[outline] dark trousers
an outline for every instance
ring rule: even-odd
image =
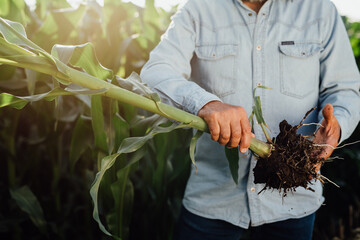
[[[173,240],[238,240],[243,238],[247,230],[221,220],[208,219],[194,214],[182,207],[180,216],[175,229]],[[268,224],[265,224],[258,227],[251,227],[250,231],[251,239],[256,240],[311,240],[315,217],[315,213],[299,219],[291,219]]]

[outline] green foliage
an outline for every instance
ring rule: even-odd
[[[230,149],[225,146],[225,152],[228,162],[229,162],[230,170],[232,176],[235,184],[238,184],[238,178],[239,160],[239,151],[238,147],[234,148],[230,148]]]
[[[50,76],[6,65],[0,65],[0,98],[2,106],[11,106],[22,110],[0,108],[0,153],[3,157],[0,161],[0,199],[3,204],[0,208],[0,236],[6,239],[74,239],[108,239],[99,230],[91,215],[93,208],[89,194],[90,186],[96,212],[94,216],[104,231],[110,231],[116,239],[145,239],[150,232],[155,239],[163,239],[171,235],[171,228],[164,232],[157,227],[171,224],[179,208],[189,163],[188,153],[189,131],[179,130],[170,135],[164,133],[175,128],[172,126],[166,127],[164,121],[128,105],[98,96],[108,89],[89,90],[62,80],[60,84]],[[148,57],[149,52],[158,42],[161,34],[169,22],[170,13],[156,9],[150,0],[147,4],[148,8],[142,9],[130,3],[112,0],[104,0],[104,7],[91,0],[73,10],[65,0],[38,0],[34,12],[22,1],[1,1],[0,17],[24,23],[29,38],[42,48],[32,44],[23,37],[8,31],[5,24],[1,30],[9,42],[1,41],[0,55],[16,63],[32,62],[51,70],[54,60],[44,49],[63,61],[54,61],[64,76],[68,74],[64,63],[102,79],[113,79],[113,83],[133,87],[124,79],[113,77],[115,73],[125,76],[134,71],[139,71]],[[28,210],[24,210],[25,203],[17,201],[18,205],[11,201],[10,189],[23,189],[28,185],[26,194],[22,194],[24,200],[30,202]],[[34,219],[31,209],[44,213],[42,227]],[[26,36],[21,24],[10,24]],[[95,183],[91,185],[97,171],[101,170]],[[135,152],[130,154],[120,156],[120,152]],[[143,234],[133,229],[143,228]],[[18,195],[12,190],[13,197],[19,199]],[[28,51],[14,44],[28,47]],[[133,137],[126,140],[130,145],[123,141],[126,137]],[[153,214],[154,205],[158,212]],[[157,101],[154,94],[150,98]],[[9,41],[14,43],[10,49]],[[23,4],[14,6],[15,2]],[[70,44],[78,46],[63,46]]]
[[[41,233],[46,234],[46,220],[45,222],[43,211],[36,197],[31,191],[28,186],[24,186],[22,187],[14,190],[10,190],[11,197],[15,200],[20,209],[27,213],[32,221],[36,227],[38,227]]]
[[[360,22],[351,22],[345,17],[343,17],[343,20],[345,24],[349,37],[350,41],[354,54],[356,61],[358,66],[360,66]]]

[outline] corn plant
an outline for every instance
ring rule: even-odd
[[[98,223],[101,230],[106,234],[111,235],[108,229],[104,227],[100,218],[98,204],[100,185],[106,173],[120,156],[124,154],[134,153],[128,158],[119,158],[121,172],[116,173],[120,182],[126,183],[128,178],[130,166],[136,163],[144,156],[145,152],[142,148],[148,140],[161,133],[166,133],[179,128],[190,127],[203,131],[207,131],[207,125],[201,118],[162,103],[158,95],[143,85],[136,74],[132,74],[127,80],[114,75],[112,71],[104,67],[98,62],[93,46],[89,44],[73,46],[55,45],[50,54],[28,39],[21,24],[0,19],[0,31],[3,37],[0,39],[1,49],[0,63],[29,69],[50,75],[54,78],[52,89],[45,93],[24,97],[20,97],[5,93],[0,94],[0,107],[11,106],[21,110],[27,103],[42,100],[55,100],[64,95],[83,95],[91,96],[91,103],[92,125],[94,132],[95,145],[106,156],[98,163],[99,171],[90,191],[91,196],[94,202],[94,218]],[[155,116],[152,127],[146,132],[145,136],[122,139],[119,148],[112,154],[117,139],[108,139],[104,131],[104,120],[100,95],[128,104],[144,109],[162,116],[160,117]],[[250,149],[263,156],[269,154],[270,149],[268,145],[252,138]],[[119,130],[123,121],[115,116],[119,111],[113,103],[109,110],[112,116],[112,130]],[[196,134],[190,144],[190,156],[194,164],[194,147],[200,134]],[[165,127],[166,118],[174,120],[181,123]],[[124,193],[127,188],[126,184],[119,191]],[[122,210],[124,205],[122,201],[120,205]],[[123,220],[122,213],[121,216],[119,222]],[[68,86],[62,89],[61,85]]]
[[[124,137],[143,135],[156,119],[131,106],[108,100],[103,98],[92,105],[90,96],[57,96],[53,101],[39,101],[28,104],[20,111],[7,108],[0,109],[0,152],[4,157],[0,159],[0,172],[1,198],[2,205],[0,211],[0,237],[3,233],[11,233],[4,239],[21,239],[33,232],[30,219],[24,214],[18,219],[19,212],[14,200],[8,189],[16,190],[25,185],[34,193],[44,210],[47,232],[53,239],[68,239],[77,236],[88,239],[97,239],[101,237],[91,220],[91,204],[88,191],[100,164],[101,159],[109,153],[102,148],[101,141],[96,140],[99,147],[95,146],[94,134],[101,140],[105,134],[111,150],[115,153]],[[36,8],[33,12],[23,2],[19,0],[20,6],[13,5],[14,1],[1,1],[1,5],[12,4],[9,8],[1,8],[0,15],[10,19],[22,22],[26,26],[29,38],[49,51],[54,43],[69,44],[78,44],[90,41],[96,46],[98,59],[110,69],[120,75],[127,75],[133,71],[138,71],[145,60],[150,49],[154,47],[166,25],[170,14],[163,11],[156,10],[148,3],[149,11],[121,1],[104,1],[103,7],[91,2],[76,9],[71,9],[65,0],[52,1],[48,0],[37,1]],[[151,144],[156,141],[174,143],[177,138],[180,143],[189,136],[188,132],[178,131],[170,136],[157,136],[146,144],[147,154],[141,164],[143,168],[133,166],[129,175],[132,180],[125,181],[126,189],[130,189],[134,180],[133,191],[119,191],[121,184],[110,185],[119,179],[117,162],[105,175],[101,186],[102,218],[116,235],[126,238],[126,229],[142,226],[143,232],[173,221],[175,213],[168,210],[178,208],[181,197],[181,189],[186,176],[179,180],[174,177],[184,175],[184,168],[188,162],[187,156],[180,151],[187,148],[186,143],[172,148],[167,144]],[[35,95],[54,90],[52,76],[7,65],[0,65],[1,74],[0,87],[2,92],[6,91],[18,96]],[[137,214],[140,205],[148,208],[163,206],[164,216],[148,211]],[[103,122],[104,129],[98,134],[93,133],[93,122]],[[161,152],[164,159],[160,165],[154,157],[155,152]],[[131,192],[138,196],[135,200],[134,214],[130,213],[132,203]],[[162,151],[166,147],[177,150],[177,156],[167,151]],[[161,189],[170,184],[179,191]],[[156,231],[152,234],[163,240],[160,231]],[[146,228],[144,223],[149,223],[148,218],[153,220]],[[145,199],[149,197],[148,189],[152,192],[150,199]],[[20,13],[24,18],[16,18]],[[121,210],[121,202],[126,210]],[[174,161],[176,157],[183,161]],[[137,216],[136,223],[132,215]],[[96,108],[100,104],[101,109]]]
[[[7,183],[0,194],[0,202],[10,202],[5,198],[14,199],[9,210],[0,212],[0,233],[8,231],[5,226],[13,226],[15,232],[11,239],[22,239],[18,218],[9,223],[8,215],[15,214],[15,204],[30,217],[27,222],[22,218],[21,222],[35,224],[41,235],[57,239],[70,239],[80,231],[82,238],[93,239],[105,238],[95,231],[93,225],[84,220],[91,217],[90,206],[79,204],[88,197],[88,192],[96,172],[100,171],[92,187],[92,197],[95,203],[94,216],[102,230],[116,238],[141,239],[149,235],[156,239],[170,239],[172,226],[171,222],[177,214],[175,209],[179,207],[188,171],[188,165],[195,146],[195,137],[190,147],[191,133],[177,128],[190,126],[206,131],[206,125],[201,119],[176,110],[181,119],[152,92],[141,84],[139,78],[135,74],[126,79],[121,78],[140,69],[147,57],[148,52],[156,45],[162,32],[167,25],[170,14],[155,9],[152,1],[147,1],[147,8],[143,9],[122,1],[105,0],[103,8],[93,1],[72,10],[65,0],[52,1],[48,0],[38,1],[34,12],[22,1],[3,0],[0,4],[0,16],[26,25],[27,37],[22,26],[8,21],[20,35],[9,30],[7,23],[3,23],[3,31],[11,31],[7,35],[2,33],[1,59],[8,64],[0,64],[1,80],[1,106],[11,106],[16,108],[0,108],[1,139],[0,150],[7,157],[0,159],[0,179]],[[132,102],[120,103],[116,98],[118,92],[124,93],[123,88],[144,95],[143,99],[126,91],[125,95],[140,100],[148,105],[146,109],[182,122],[180,126],[171,124],[166,119],[131,106]],[[236,151],[229,151],[229,162],[234,179],[236,178]],[[73,80],[85,79],[101,85],[95,87],[69,83]],[[40,169],[45,169],[49,174],[41,177],[47,181],[36,183],[28,180],[39,178]],[[70,218],[83,223],[74,231]],[[49,205],[44,197],[55,199]],[[189,155],[182,153],[188,148],[192,149]],[[59,219],[51,218],[50,208],[53,213]],[[27,199],[25,205],[20,199]],[[166,134],[158,133],[173,130]],[[138,151],[130,152],[138,147]],[[5,191],[9,185],[10,191]]]

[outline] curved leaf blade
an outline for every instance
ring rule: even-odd
[[[195,167],[197,171],[197,168],[195,160],[195,150],[196,144],[199,138],[202,136],[203,132],[201,131],[197,131],[195,135],[192,138],[190,144],[189,152],[192,163]]]
[[[124,168],[131,166],[142,158],[146,152],[143,147],[146,142],[151,139],[157,134],[166,133],[179,128],[187,127],[187,124],[181,124],[179,125],[173,124],[169,127],[155,126],[148,132],[148,134],[142,137],[132,137],[124,139],[117,153],[106,157],[102,159],[101,164],[101,169],[96,175],[95,179],[90,190],[90,194],[94,204],[93,217],[98,223],[100,229],[107,235],[112,236],[112,235],[106,228],[101,221],[99,212],[99,208],[98,203],[100,184],[105,174],[114,164],[117,158],[122,154],[130,153],[134,152],[134,153],[130,160],[125,164]],[[162,121],[158,121],[158,124],[162,124]]]
[[[52,49],[51,53],[54,57],[59,59],[62,63],[71,65],[82,69],[91,75],[104,80],[107,79],[112,79],[114,74],[111,70],[104,67],[99,62],[95,52],[94,46],[90,43],[79,45],[55,45]]]
[[[239,162],[238,164],[239,158],[239,150],[236,146],[236,148],[230,148],[230,149],[225,146],[225,152],[229,165],[231,174],[235,184],[238,184],[238,174]]]
[[[23,186],[23,187],[13,190],[10,189],[10,193],[11,197],[15,200],[20,209],[28,214],[31,220],[34,224],[34,225],[38,227],[41,232],[46,233],[46,225],[47,225],[46,221],[44,217],[43,211],[39,202],[35,195],[33,193],[28,186]]]

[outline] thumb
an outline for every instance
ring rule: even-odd
[[[330,123],[334,121],[336,119],[333,113],[333,106],[331,104],[327,104],[327,106],[326,104],[322,111],[323,117],[324,115],[324,121],[325,119],[326,123]]]

